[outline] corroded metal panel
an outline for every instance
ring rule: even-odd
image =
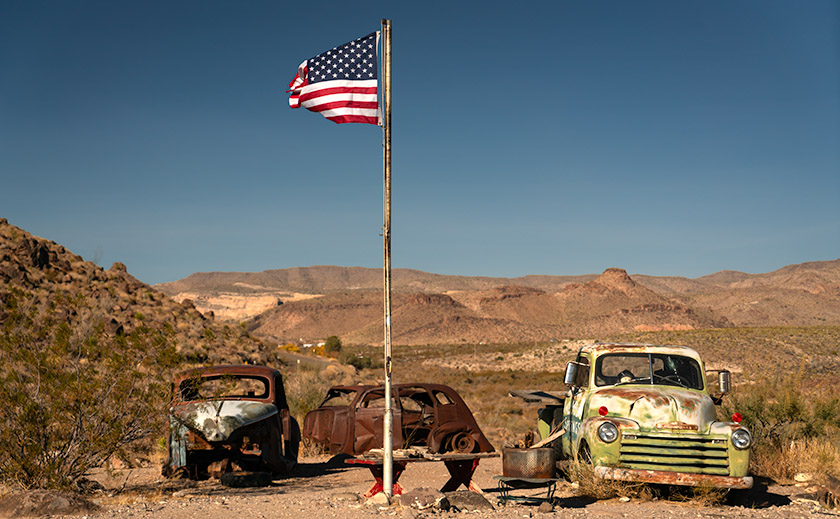
[[[581,348],[576,363],[586,376],[576,379],[565,399],[562,416],[558,416],[550,405],[540,411],[539,433],[544,439],[550,430],[562,424],[566,431],[559,441],[559,450],[564,456],[573,458],[584,452],[599,473],[615,479],[679,485],[705,484],[730,488],[749,488],[753,481],[748,476],[750,449],[737,449],[731,440],[733,433],[744,427],[737,423],[716,421],[715,404],[706,387],[702,361],[695,351],[687,347],[612,343],[587,345]],[[600,436],[603,426],[608,434]]]
[[[465,402],[455,390],[446,385],[425,383],[393,384],[394,406],[394,445],[403,448],[415,446],[427,446],[432,453],[457,452],[494,452],[493,447],[481,431]],[[374,400],[383,398],[384,392],[383,387],[361,386],[335,386],[328,391],[328,396],[319,408],[306,415],[304,422],[304,438],[333,452],[341,452],[352,455],[358,455],[373,449],[382,447],[382,426],[383,406],[373,404]],[[342,393],[356,394],[351,402],[343,405],[329,405],[330,395]]]

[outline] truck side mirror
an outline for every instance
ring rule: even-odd
[[[724,370],[719,372],[718,378],[719,390],[721,395],[729,393],[731,390],[731,379],[730,372]]]
[[[569,362],[566,367],[564,378],[564,384],[571,386],[575,386],[577,371],[577,363],[573,362]]]

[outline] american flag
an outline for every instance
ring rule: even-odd
[[[337,123],[360,123],[379,124],[379,112],[377,92],[377,37],[379,33],[375,32],[335,48],[306,60],[301,64],[295,77],[289,84],[291,94],[289,101],[291,108],[303,107],[311,111],[320,112],[324,117]]]

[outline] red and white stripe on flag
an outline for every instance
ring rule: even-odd
[[[358,123],[379,124],[380,114],[378,102],[377,55],[377,41],[378,33],[372,33],[364,37],[335,48],[304,61],[299,67],[295,78],[290,82],[289,87],[291,93],[289,101],[291,109],[301,107],[316,112],[337,123]]]

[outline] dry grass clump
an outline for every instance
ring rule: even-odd
[[[797,441],[792,441],[784,445],[778,446],[771,444],[758,444],[753,451],[751,462],[752,471],[756,474],[766,477],[783,484],[793,484],[795,474],[802,473],[812,474],[820,479],[826,475],[835,475],[840,474],[840,446],[837,441],[824,438],[810,438]]]
[[[596,475],[593,466],[589,463],[575,460],[569,462],[565,470],[568,478],[577,485],[575,491],[577,495],[588,497],[599,500],[604,500],[619,497],[626,497],[644,500],[649,500],[653,495],[649,486],[641,483],[635,483],[609,479],[604,479]]]
[[[722,419],[726,419],[736,410],[744,416],[743,423],[750,429],[753,436],[753,448],[751,456],[751,470],[753,474],[770,478],[781,483],[792,483],[795,473],[804,472],[819,475],[840,476],[840,398],[819,383],[816,377],[804,370],[784,377],[760,379],[753,384],[739,387],[737,392],[726,399],[721,409]]]

